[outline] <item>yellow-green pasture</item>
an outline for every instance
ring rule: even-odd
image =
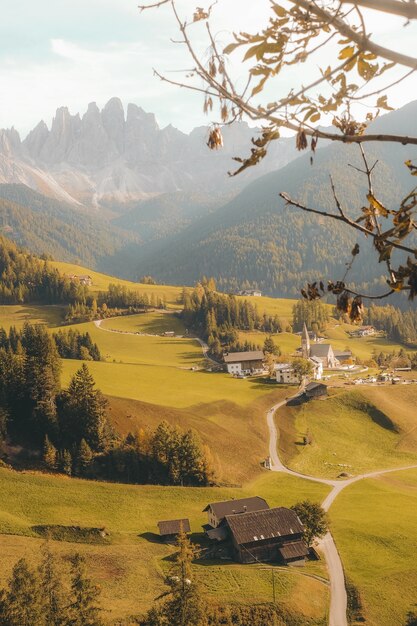
[[[31,561],[39,557],[40,538],[34,526],[51,525],[105,528],[109,534],[108,540],[91,544],[50,541],[51,548],[62,558],[77,550],[85,555],[90,573],[102,588],[105,615],[108,620],[121,619],[143,612],[151,606],[155,597],[165,590],[163,576],[169,565],[168,558],[176,549],[159,542],[156,536],[158,520],[185,517],[190,519],[193,533],[201,533],[201,525],[207,521],[202,510],[208,502],[252,495],[262,495],[273,506],[282,505],[289,506],[299,500],[307,498],[319,502],[326,496],[327,487],[284,475],[265,474],[242,489],[218,488],[187,488],[109,484],[58,477],[16,472],[0,469],[0,548],[2,555],[1,581],[5,582],[16,559],[24,556]],[[248,603],[266,602],[272,600],[272,584],[271,569],[260,566],[243,566],[225,561],[216,562],[202,561],[194,566],[195,575],[200,579],[207,598],[217,602]],[[290,609],[320,623],[327,613],[328,587],[322,582],[312,578],[310,574],[326,576],[324,565],[310,564],[302,571],[276,568],[275,575],[277,599]]]
[[[343,473],[355,475],[386,468],[404,466],[417,463],[417,416],[414,410],[417,402],[417,386],[410,386],[400,388],[395,386],[340,392],[325,400],[314,400],[297,407],[285,407],[277,412],[276,419],[280,434],[280,453],[290,467],[303,473],[334,478]],[[311,444],[303,446],[303,438],[307,434],[311,440]]]
[[[405,626],[407,622],[407,612],[412,611],[417,612],[417,570],[415,561],[417,552],[417,469],[387,474],[376,479],[361,481],[348,488],[340,494],[330,509],[331,526],[342,560],[347,577],[359,592],[362,605],[361,613],[364,619],[360,623],[366,622],[368,626]]]
[[[84,267],[73,264],[61,262],[51,261],[51,265],[55,267],[63,274],[87,275],[91,276],[93,283],[89,289],[93,292],[103,291],[108,289],[109,284],[116,284],[124,286],[128,289],[142,294],[146,294],[150,297],[153,295],[158,298],[165,298],[169,306],[173,308],[182,308],[179,303],[182,292],[182,287],[166,285],[151,285],[134,282],[106,275]]]
[[[160,334],[172,331],[177,335],[183,335],[186,329],[180,317],[174,313],[168,313],[157,311],[152,311],[143,314],[131,315],[110,318],[102,320],[101,324],[102,328],[117,330],[125,332],[134,332],[156,334]]]
[[[8,330],[12,325],[19,329],[23,326],[25,322],[45,324],[51,327],[56,327],[62,324],[64,320],[66,307],[58,305],[47,305],[43,306],[37,305],[0,305],[0,326]]]

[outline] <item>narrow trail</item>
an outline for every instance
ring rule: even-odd
[[[385,469],[359,475],[342,481],[320,478],[294,471],[284,465],[278,454],[278,434],[274,418],[276,411],[286,404],[288,400],[284,400],[272,407],[267,413],[267,422],[270,436],[269,453],[271,460],[271,471],[282,472],[300,478],[331,486],[331,490],[322,503],[323,509],[327,512],[339,494],[349,486],[363,479],[374,478],[385,474],[417,468],[417,464],[409,466]],[[320,547],[324,554],[329,573],[330,585],[330,593],[329,626],[348,626],[347,613],[347,595],[342,561],[331,533],[329,531],[320,542]],[[299,391],[293,398],[301,394]]]

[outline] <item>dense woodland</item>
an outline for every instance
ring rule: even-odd
[[[389,339],[413,347],[417,346],[417,309],[404,311],[391,305],[383,306],[376,306],[372,305],[366,310],[365,319],[366,323],[372,325],[377,329],[385,331]]]
[[[239,342],[238,331],[243,330],[247,331],[258,330],[268,333],[275,333],[283,331],[278,316],[269,316],[265,313],[260,315],[257,307],[247,300],[242,300],[233,295],[228,295],[217,292],[215,283],[213,279],[203,279],[192,291],[184,290],[183,299],[184,310],[182,315],[185,323],[206,340],[213,355],[220,356],[224,350],[233,351],[254,348],[247,342],[243,344]]]

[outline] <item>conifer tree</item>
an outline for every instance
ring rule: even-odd
[[[69,450],[63,450],[60,455],[59,460],[59,468],[61,471],[69,476],[73,475],[72,474],[73,465],[72,456]]]
[[[76,468],[77,474],[83,476],[88,475],[91,465],[93,458],[93,454],[91,449],[87,442],[83,438],[80,443],[76,459]]]
[[[42,606],[39,593],[39,581],[36,573],[30,569],[25,559],[20,559],[14,567],[9,581],[8,588],[0,593],[0,624],[3,626],[45,626],[43,619]]]
[[[85,561],[78,553],[71,558],[71,598],[69,610],[70,614],[70,622],[71,626],[102,626],[102,622],[100,616],[101,610],[98,604],[98,599],[100,595],[100,590],[88,577],[86,573]]]
[[[82,367],[74,374],[64,398],[64,403],[62,419],[62,429],[67,443],[78,443],[83,437],[93,451],[103,451],[109,443],[110,431],[106,416],[107,401],[99,390],[95,389],[95,382],[88,369],[87,365],[83,363]]]
[[[179,550],[169,579],[169,583],[171,587],[171,597],[165,604],[163,610],[170,626],[206,626],[208,623],[206,615],[207,611],[206,605],[202,597],[201,590],[192,571],[192,562],[196,556],[196,551],[183,529],[178,538],[178,546]]]
[[[43,453],[42,457],[45,467],[52,470],[57,468],[57,450],[50,440],[47,434],[45,436],[43,448]]]
[[[61,578],[58,572],[58,567],[54,556],[50,549],[48,542],[42,548],[43,556],[42,562],[39,568],[40,590],[40,599],[45,626],[68,626],[68,610]]]

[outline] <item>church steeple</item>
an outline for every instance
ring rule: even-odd
[[[301,339],[302,355],[305,359],[309,358],[310,354],[310,339],[307,328],[306,324],[304,323]]]

